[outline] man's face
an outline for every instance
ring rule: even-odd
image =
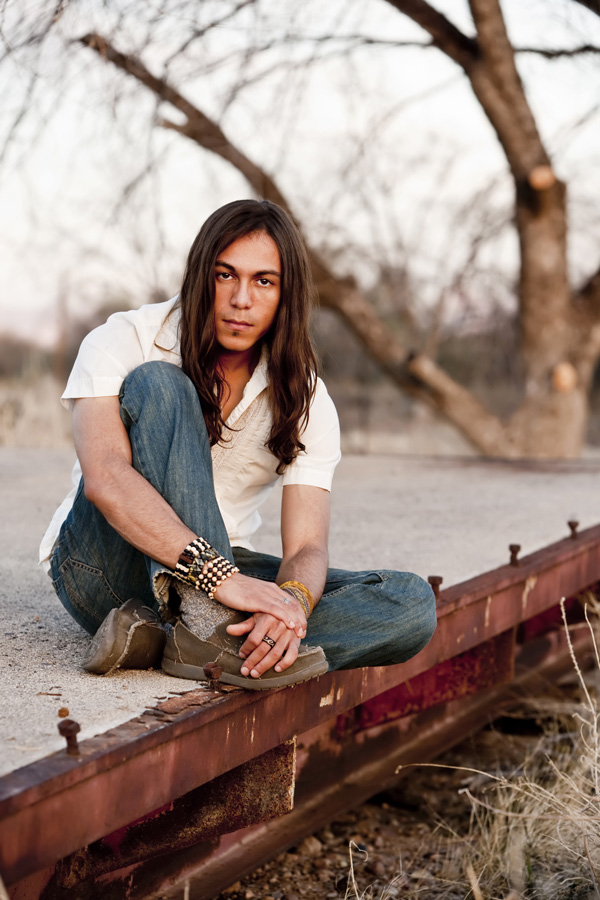
[[[220,253],[215,265],[215,327],[217,341],[224,350],[232,352],[247,352],[267,333],[275,318],[280,298],[281,264],[278,249],[272,238],[264,232],[256,232],[237,239]]]

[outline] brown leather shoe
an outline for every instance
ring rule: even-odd
[[[193,634],[180,620],[168,636],[161,667],[166,673],[177,677],[204,681],[208,680],[203,669],[209,663],[215,663],[223,670],[217,681],[251,690],[262,690],[290,686],[324,674],[328,671],[328,663],[321,647],[300,647],[298,658],[289,668],[282,672],[277,672],[272,668],[257,678],[242,676],[240,670],[245,661],[238,656],[239,649],[245,638],[229,635],[226,630],[228,624],[244,620],[246,616],[236,614],[215,628],[205,641]]]
[[[125,602],[121,607],[111,610],[92,639],[82,665],[85,670],[98,674],[109,674],[118,668],[146,669],[160,666],[161,657],[166,640],[166,630],[156,612],[150,608],[143,605],[141,601],[134,598]]]

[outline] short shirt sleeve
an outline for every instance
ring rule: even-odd
[[[180,364],[179,350],[176,335],[176,320],[168,321],[177,297],[163,303],[146,305],[134,310],[116,313],[110,316],[106,323],[93,330],[84,338],[60,402],[71,411],[74,399],[86,397],[118,396],[124,378],[134,369],[150,359],[161,359]],[[167,346],[159,346],[155,343],[158,336],[164,336]]]
[[[306,448],[305,452],[301,452],[291,465],[287,468],[283,476],[283,486],[295,484],[314,486],[330,491],[334,472],[341,457],[339,423],[336,409],[321,379],[317,379],[317,387],[310,409],[308,424],[299,436]]]

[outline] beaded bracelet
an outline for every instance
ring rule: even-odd
[[[307,618],[310,616],[316,606],[316,603],[310,590],[302,583],[295,581],[288,581],[279,585],[280,589],[285,591],[295,598],[299,603],[303,609]]]
[[[204,591],[209,599],[213,599],[215,590],[228,578],[240,570],[228,560],[220,555],[216,549],[203,538],[198,536],[191,541],[182,552],[175,567],[174,574],[181,580],[192,585],[195,589]]]

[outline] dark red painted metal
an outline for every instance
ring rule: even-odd
[[[336,672],[293,688],[263,693],[232,690],[217,694],[206,691],[192,691],[179,704],[170,701],[103,735],[79,743],[79,758],[60,752],[0,779],[0,870],[8,884],[46,866],[209,781],[297,735],[307,731],[499,635],[554,606],[561,596],[569,596],[600,580],[600,525],[518,560],[519,567],[505,566],[441,592],[438,608],[439,627],[432,641],[417,657],[399,666]],[[199,755],[198,746],[219,747],[219,751]]]
[[[353,734],[382,723],[394,720],[437,705],[471,695],[490,687],[510,682],[514,675],[515,634],[512,629],[449,660],[444,661],[424,672],[370,699],[337,718],[337,731],[341,734]]]

